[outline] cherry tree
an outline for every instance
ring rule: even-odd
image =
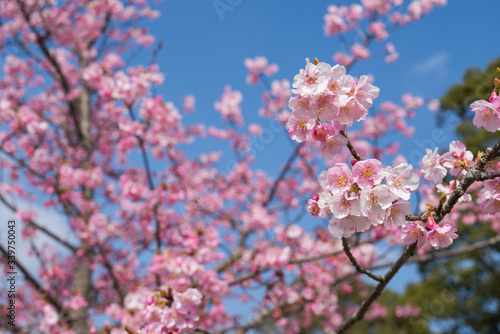
[[[334,54],[334,64],[309,58],[292,81],[268,78],[277,74],[279,66],[262,57],[244,60],[248,71],[247,84],[264,84],[260,114],[284,129],[295,143],[277,178],[254,168],[250,140],[263,134],[261,125],[245,124],[240,105],[244,94],[227,85],[213,107],[224,119],[220,127],[183,123],[183,114],[195,112],[195,96],[186,96],[181,108],[155,92],[165,79],[155,63],[160,46],[141,24],[146,19],[156,19],[160,14],[144,0],[5,0],[0,3],[0,44],[4,61],[0,84],[0,147],[2,172],[0,202],[21,220],[17,229],[38,266],[33,270],[18,255],[15,266],[24,278],[15,295],[16,328],[2,321],[1,330],[49,333],[244,333],[272,323],[279,332],[296,333],[316,320],[325,333],[342,333],[358,321],[386,316],[388,310],[376,300],[404,263],[415,263],[472,251],[500,242],[499,236],[460,249],[446,250],[460,234],[456,222],[464,216],[470,224],[486,223],[500,233],[500,141],[474,155],[458,139],[441,155],[436,148],[428,149],[419,166],[411,166],[399,152],[398,144],[380,146],[379,139],[394,131],[410,137],[415,130],[408,123],[425,99],[407,93],[400,104],[377,101],[380,90],[369,76],[352,77],[348,71],[359,61],[371,58],[370,46],[383,43],[385,61],[391,63],[399,57],[394,45],[386,42],[390,32],[420,19],[446,0],[365,0],[350,6],[328,6],[324,24],[325,35],[339,35],[349,51]],[[491,83],[492,98],[471,103],[475,125],[493,133],[500,130],[500,78]],[[238,160],[229,170],[220,167],[221,152],[212,150],[194,158],[185,153],[188,145],[202,141],[207,135],[228,143]],[[55,227],[40,218],[42,212],[28,208],[32,205],[62,213],[73,236],[64,238]],[[133,66],[124,61],[128,51],[138,47],[151,48],[151,63]],[[382,262],[375,246],[381,241],[402,250],[397,261]],[[250,319],[240,319],[230,307],[231,299],[257,308]],[[399,305],[395,312],[400,319],[418,314],[418,305]],[[360,305],[346,305],[339,300],[356,292],[364,297]],[[9,250],[1,241],[2,267],[8,273]],[[42,237],[52,240],[49,245],[36,243]],[[6,289],[0,291],[2,301],[10,298]],[[349,43],[348,34],[357,34],[356,42]],[[314,232],[305,225],[320,224]],[[381,275],[372,272],[381,268],[388,271]],[[436,101],[429,101],[429,108],[436,108]]]

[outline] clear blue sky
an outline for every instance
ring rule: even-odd
[[[213,103],[222,93],[224,86],[228,84],[245,95],[242,105],[246,125],[254,121],[264,126],[270,122],[258,116],[264,86],[250,86],[245,83],[246,69],[242,64],[246,57],[264,56],[280,66],[280,71],[271,79],[287,79],[292,82],[293,78],[304,65],[306,57],[315,58],[332,63],[332,55],[341,48],[338,37],[325,37],[322,28],[327,6],[331,4],[338,5],[356,3],[352,1],[297,0],[293,1],[233,0],[232,10],[219,15],[212,0],[167,0],[158,6],[162,14],[159,19],[148,25],[156,37],[165,40],[158,58],[160,69],[166,76],[165,83],[157,92],[180,106],[180,98],[190,93],[196,96],[196,112],[184,118],[187,123],[200,122],[210,125],[220,125],[220,116],[213,108]],[[421,20],[392,33],[387,42],[393,42],[401,57],[395,64],[386,64],[381,58],[357,63],[350,74],[371,74],[375,75],[375,84],[382,90],[376,102],[391,100],[399,104],[402,93],[411,93],[428,98],[439,98],[451,85],[460,81],[465,70],[472,66],[484,67],[493,59],[500,56],[500,45],[498,41],[498,14],[500,10],[500,0],[450,0],[447,6],[437,8]],[[432,131],[435,127],[435,115],[423,107],[410,124],[418,127],[415,136],[408,140],[402,139],[402,152],[408,155],[423,156],[425,147],[437,146],[445,147],[454,139],[452,123],[445,124],[446,135],[439,141],[432,143]],[[258,153],[256,166],[265,169],[270,175],[276,175],[290,153],[290,146],[285,135],[278,133],[264,150]],[[389,287],[400,292],[407,282],[417,279],[415,267],[409,267],[397,275]],[[206,140],[189,149],[193,155],[210,150],[228,150],[219,140]],[[383,50],[384,44],[375,42],[371,51]],[[143,51],[137,61],[145,61],[147,55]],[[220,0],[224,3],[232,3],[227,0]]]
[[[158,58],[159,65],[166,78],[165,84],[158,92],[178,104],[185,94],[194,94],[197,100],[197,113],[186,117],[186,122],[202,122],[215,125],[220,124],[220,116],[213,110],[213,103],[222,93],[224,85],[228,84],[244,93],[243,112],[246,123],[256,122],[265,126],[268,121],[260,119],[257,112],[261,104],[262,86],[250,86],[245,83],[246,70],[242,63],[246,57],[265,56],[272,62],[277,62],[281,70],[272,78],[293,80],[294,75],[304,66],[306,57],[315,58],[332,63],[332,55],[341,48],[337,37],[325,37],[322,28],[327,6],[333,3],[337,5],[354,3],[354,1],[296,1],[232,0],[239,5],[219,16],[212,0],[166,0],[158,7],[163,15],[151,25],[154,35],[164,40],[164,45]],[[401,57],[395,64],[385,64],[382,58],[357,63],[351,73],[356,75],[373,74],[381,91],[378,102],[389,100],[400,102],[400,96],[408,92],[425,97],[440,97],[451,84],[458,82],[466,69],[471,66],[483,67],[490,61],[500,55],[500,47],[497,41],[495,25],[500,11],[500,2],[496,0],[452,0],[447,6],[436,9],[420,21],[411,24],[391,34],[389,41],[394,43]],[[412,124],[425,126],[425,131],[416,134],[414,138],[404,143],[403,149],[409,152],[415,149],[423,151],[414,141],[427,138],[430,125],[434,126],[434,115],[423,109]],[[281,165],[274,163],[283,161],[288,153],[278,149],[287,143],[284,136],[277,136],[262,154],[265,161],[267,152],[272,151],[273,165],[263,165],[276,173]],[[383,44],[374,43],[374,51],[383,50]],[[208,149],[217,144],[213,141],[207,141]],[[206,151],[207,147],[199,146],[199,152]],[[219,0],[225,3],[232,3],[227,0]],[[450,134],[448,142],[454,139]]]

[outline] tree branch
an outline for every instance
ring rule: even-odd
[[[69,249],[73,252],[75,252],[79,249],[77,247],[62,239],[44,227],[34,222],[34,221],[30,219],[25,221],[27,222],[27,223],[38,230],[42,232],[51,238],[63,245]],[[18,211],[17,207],[16,207],[5,199],[4,196],[0,195],[0,202],[1,202],[14,213]]]
[[[362,161],[363,159],[357,152],[352,144],[349,139],[346,132],[344,131],[340,131],[340,134],[344,136],[348,140],[347,142],[347,146],[349,150],[354,158],[359,161]]]
[[[61,313],[64,311],[62,304],[56,299],[38,283],[35,279],[20,262],[16,258],[16,266],[23,274],[26,280],[33,285],[33,286],[38,292],[41,295],[51,304],[55,307],[58,312]],[[0,251],[3,255],[7,262],[9,256],[7,251],[0,245]]]
[[[336,330],[335,334],[340,334],[342,333],[356,323],[363,319],[364,316],[371,304],[377,299],[388,283],[413,254],[417,246],[417,242],[408,247],[402,255],[393,265],[383,278],[377,285],[369,296],[364,300],[359,309]]]
[[[377,281],[382,282],[385,278],[380,275],[376,275],[372,273],[368,270],[361,267],[361,265],[357,262],[355,258],[351,252],[346,238],[342,237],[342,243],[344,251],[350,261],[359,273],[364,274],[373,279]]]

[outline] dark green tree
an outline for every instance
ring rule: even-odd
[[[438,123],[441,124],[452,114],[457,115],[460,121],[456,127],[456,133],[460,136],[463,143],[474,153],[492,143],[498,137],[498,133],[487,132],[482,128],[478,129],[471,123],[474,115],[470,110],[470,104],[475,101],[481,99],[488,100],[493,88],[494,79],[496,78],[496,70],[500,65],[500,57],[490,63],[484,71],[478,68],[472,68],[467,70],[463,77],[463,82],[455,85],[450,88],[440,100],[441,105],[441,109],[438,115]]]

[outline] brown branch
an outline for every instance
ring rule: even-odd
[[[500,235],[495,236],[489,239],[477,242],[468,246],[456,249],[449,250],[419,255],[411,258],[407,263],[421,263],[428,262],[435,259],[450,257],[464,254],[495,245],[500,243]]]
[[[31,19],[29,14],[26,10],[24,3],[20,0],[17,0],[18,5],[20,10],[23,15],[25,21],[36,38],[36,42],[42,52],[50,63],[54,68],[59,78],[55,76],[53,77],[57,80],[58,79],[65,93],[67,94],[70,92],[71,88],[65,77],[63,72],[60,66],[56,60],[53,56],[45,43],[46,38],[50,35],[41,36],[31,22]],[[80,128],[78,119],[77,114],[77,110],[76,105],[72,102],[68,100],[70,114],[75,124],[75,128],[80,141],[86,140]]]
[[[336,330],[335,334],[340,334],[342,333],[356,323],[363,319],[364,316],[371,304],[379,297],[381,293],[389,282],[399,270],[408,260],[413,254],[417,246],[417,242],[407,247],[407,248],[402,255],[393,265],[383,278],[377,285],[368,297],[364,300],[359,309]]]
[[[99,244],[98,243],[98,248],[100,253],[103,260],[103,263],[105,267],[110,275],[112,280],[112,285],[114,289],[117,293],[120,299],[120,305],[123,307],[124,304],[125,294],[121,288],[120,289],[120,284],[116,276],[114,275],[113,268],[106,255],[101,245]]]
[[[359,155],[350,141],[348,137],[346,132],[344,131],[340,131],[340,134],[344,136],[347,140],[347,146],[352,155],[356,160],[361,161],[364,159]]]
[[[279,184],[285,177],[286,173],[290,170],[294,161],[298,155],[300,148],[304,146],[305,142],[302,142],[296,146],[294,151],[290,157],[285,165],[285,167],[281,170],[280,174],[273,184],[269,195],[267,199],[263,204],[264,208],[265,207],[271,202],[275,195]]]
[[[146,151],[145,143],[141,136],[135,135],[135,136],[138,141],[141,152],[141,154],[146,172],[148,183],[149,189],[154,192],[155,187],[154,183],[151,169],[148,157]],[[153,208],[153,216],[155,224],[156,255],[161,253],[161,240],[160,225],[157,213],[158,207],[157,203]],[[133,122],[137,120],[131,106],[128,106],[129,115]],[[160,286],[160,279],[158,275],[156,276],[157,285]]]
[[[357,262],[355,258],[351,252],[346,238],[342,237],[342,243],[344,251],[350,261],[359,273],[364,274],[373,279],[377,281],[382,282],[385,278],[380,275],[376,275],[372,273],[368,270],[361,267],[361,265]]]

